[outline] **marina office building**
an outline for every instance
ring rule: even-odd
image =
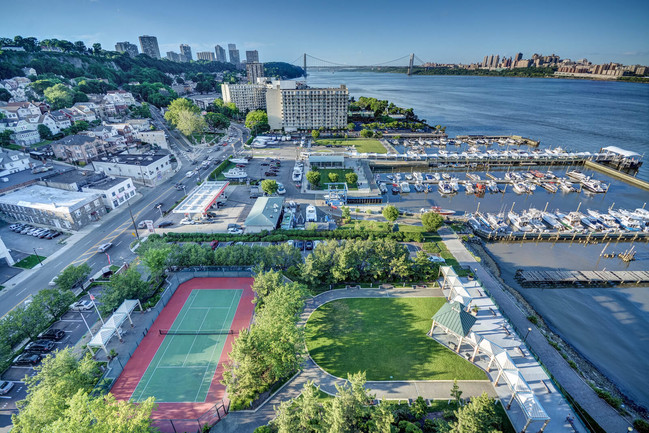
[[[291,131],[316,129],[322,127],[328,129],[341,129],[346,127],[349,101],[349,92],[344,84],[337,88],[311,88],[298,85],[296,81],[275,81],[271,84],[267,85],[266,102],[269,124],[272,130],[280,130]]]

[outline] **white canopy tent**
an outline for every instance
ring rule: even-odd
[[[88,347],[93,347],[102,348],[108,356],[108,351],[106,346],[116,333],[121,341],[122,336],[121,326],[127,319],[132,327],[133,325],[131,314],[137,305],[142,312],[142,308],[139,300],[125,300],[115,312],[104,324],[91,340],[88,344]]]

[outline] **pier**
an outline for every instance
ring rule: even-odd
[[[563,270],[532,271],[530,270],[518,270],[515,277],[522,286],[602,286],[622,284],[645,284],[649,283],[649,271],[585,271]]]
[[[586,233],[566,232],[547,232],[533,233],[525,232],[495,233],[473,228],[473,232],[477,235],[489,241],[500,241],[511,242],[526,241],[537,242],[541,241],[548,242],[566,242],[595,243],[612,241],[613,242],[643,242],[649,242],[649,233],[645,232],[628,232],[624,231],[616,232],[590,232]]]

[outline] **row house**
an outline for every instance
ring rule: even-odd
[[[12,150],[6,149],[2,149],[0,152],[0,175],[3,176],[25,170],[30,168],[31,166],[28,155],[24,153]]]
[[[18,120],[30,116],[41,116],[41,111],[37,106],[30,102],[11,102],[4,106],[0,107],[0,111],[5,115],[7,119],[14,120]]]
[[[105,102],[110,104],[117,105],[124,105],[127,107],[136,103],[135,99],[131,93],[123,90],[115,90],[113,91],[108,91],[104,98],[103,98]]]
[[[108,143],[98,137],[94,137],[78,134],[65,137],[52,143],[51,148],[57,158],[71,162],[81,162],[88,163],[92,158],[96,158],[109,152],[117,151],[117,149],[112,149]]]

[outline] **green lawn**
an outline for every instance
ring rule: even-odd
[[[195,133],[190,136],[191,139],[194,144],[198,144],[202,142],[202,141],[204,137],[205,143],[209,143],[213,141],[219,141],[217,140],[225,134],[221,133],[212,133],[208,132],[206,133]]]
[[[346,377],[348,373],[365,371],[369,380],[486,380],[486,374],[469,362],[425,335],[430,329],[432,316],[445,302],[445,298],[370,298],[337,300],[324,305],[313,313],[306,325],[306,341],[310,356],[324,369],[337,377]]]
[[[455,258],[450,252],[447,248],[445,244],[441,241],[441,237],[437,235],[427,236],[426,241],[423,245],[423,249],[428,252],[434,254],[438,254],[445,259],[447,265],[452,266],[456,272],[458,276],[463,277],[469,275],[469,271],[461,267]]]
[[[31,145],[31,147],[36,148],[44,146],[49,144],[53,142],[52,140],[44,140],[40,142],[35,144]]]
[[[354,146],[359,153],[377,153],[384,154],[388,152],[382,144],[381,144],[379,140],[370,138],[344,138],[340,139],[322,139],[316,140],[316,144],[326,146],[326,145],[341,146]]]
[[[41,262],[47,258],[45,256],[29,255],[23,259],[18,262],[14,264],[14,266],[26,269],[31,269],[35,266],[39,264],[39,258]]]
[[[387,222],[364,220],[355,220],[352,222],[341,226],[340,229],[360,230],[371,231],[386,232],[391,231],[391,225]],[[399,231],[406,232],[417,232],[425,233],[425,229],[421,226],[403,224],[399,224],[397,219],[397,223],[399,227]],[[352,205],[352,211],[354,208]]]
[[[328,183],[330,183],[329,176],[328,178],[329,173],[334,173],[338,174],[338,182],[346,182],[345,175],[349,173],[355,172],[351,169],[317,169],[320,173],[321,177],[319,189],[324,190],[328,189]],[[357,183],[349,184],[348,182],[348,190],[357,190],[358,188]]]

